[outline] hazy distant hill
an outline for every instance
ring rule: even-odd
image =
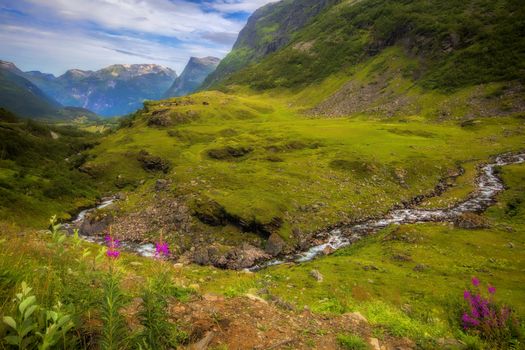
[[[61,105],[49,97],[34,84],[25,78],[23,73],[11,62],[0,61],[0,107],[3,107],[19,115],[34,118],[52,117],[61,107]]]
[[[183,96],[196,91],[210,73],[212,73],[220,62],[220,59],[215,57],[207,57],[201,58],[191,57],[182,74],[178,77],[170,88],[163,97],[170,97]]]

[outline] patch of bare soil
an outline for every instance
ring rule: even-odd
[[[170,305],[170,312],[174,321],[182,325],[183,329],[187,331],[190,336],[190,343],[184,349],[219,349],[226,348],[230,350],[295,349],[341,349],[337,341],[337,335],[350,333],[359,335],[366,341],[370,343],[371,349],[415,349],[415,344],[408,339],[387,338],[380,341],[372,336],[371,327],[363,316],[358,313],[350,313],[338,316],[324,316],[314,314],[307,310],[299,311],[292,311],[251,295],[242,297],[226,298],[217,295],[207,294],[200,299],[187,303],[174,303]]]

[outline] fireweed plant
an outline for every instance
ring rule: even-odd
[[[159,242],[157,243],[156,244],[156,250],[155,257],[159,259],[166,258],[168,258],[170,255],[170,251],[167,243]]]
[[[506,348],[508,346],[512,344],[519,344],[523,340],[518,319],[514,314],[510,307],[496,303],[495,298],[496,288],[489,284],[483,289],[478,278],[474,277],[471,280],[472,288],[464,290],[463,297],[467,304],[467,307],[461,317],[461,325],[466,332],[475,334],[492,344]]]
[[[101,347],[106,350],[110,350],[126,348],[126,342],[128,331],[125,320],[120,311],[126,304],[126,298],[120,288],[120,275],[118,269],[118,260],[120,256],[120,252],[118,249],[120,245],[120,241],[111,236],[111,234],[105,237],[107,248],[106,254],[109,261],[109,270],[103,281],[104,297],[102,305],[102,315],[103,325],[101,341]]]

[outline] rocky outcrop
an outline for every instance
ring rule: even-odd
[[[170,163],[160,157],[151,155],[147,151],[143,150],[138,153],[137,159],[141,164],[144,170],[151,172],[161,171],[166,174],[170,168]]]
[[[192,219],[190,210],[179,200],[169,195],[168,189],[169,183],[160,180],[154,185],[159,192],[155,193],[156,199],[154,202],[142,206],[135,211],[127,213],[116,212],[114,221],[112,224],[112,229],[115,236],[130,241],[141,242],[149,240],[148,233],[164,231],[166,239],[172,235],[178,235],[182,236],[190,234],[192,230]]]
[[[268,221],[263,221],[254,217],[250,218],[246,218],[230,213],[221,205],[217,201],[209,199],[200,199],[194,203],[194,215],[202,222],[208,225],[215,226],[233,225],[245,232],[253,232],[266,239],[268,239],[272,233],[277,232],[284,222],[280,217],[275,217]]]
[[[201,265],[212,265],[217,267],[235,270],[239,270],[252,267],[259,262],[264,261],[271,257],[261,249],[245,243],[240,246],[232,248],[224,252],[221,248],[225,248],[217,245],[213,245],[208,247],[202,247],[195,250],[192,255],[192,261]]]

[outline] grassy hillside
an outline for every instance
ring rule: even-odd
[[[169,220],[132,234],[134,238],[155,237],[160,229],[170,232],[184,251],[192,246],[190,238],[198,239],[203,231],[206,239],[216,239],[227,245],[253,237],[242,232],[256,233],[266,239],[274,232],[294,246],[306,234],[340,222],[351,222],[383,214],[391,208],[416,196],[431,192],[440,180],[457,171],[459,166],[477,164],[494,154],[523,148],[524,119],[520,116],[492,119],[481,119],[465,123],[461,120],[451,120],[434,123],[416,115],[386,120],[364,117],[323,119],[304,116],[290,106],[290,97],[254,95],[229,95],[218,92],[205,92],[188,97],[148,103],[145,109],[135,115],[129,126],[108,137],[90,153],[90,159],[84,168],[109,190],[123,189],[130,191],[126,202],[120,204],[120,216],[138,212],[162,198],[169,203],[183,204],[192,216],[193,228]],[[168,166],[156,171],[146,168],[140,157],[144,151]],[[167,179],[170,185],[160,192],[155,190],[155,179]],[[113,228],[125,235],[127,225],[121,222]],[[443,96],[443,103],[451,102]],[[459,94],[454,99],[466,98]]]
[[[486,212],[465,214],[470,222],[393,225],[335,252],[326,251],[313,261],[275,265],[256,272],[240,271],[259,258],[270,259],[323,242],[316,234],[335,226],[381,216],[398,207],[447,208],[470,197],[475,190],[479,167],[498,154],[525,150],[524,30],[525,14],[522,4],[514,0],[422,1],[315,1],[284,0],[255,12],[234,48],[207,82],[215,89],[184,97],[144,103],[143,109],[120,121],[119,129],[100,138],[60,126],[44,127],[4,113],[0,125],[0,219],[23,226],[0,224],[0,310],[3,315],[26,316],[14,298],[26,280],[41,306],[35,315],[59,305],[60,312],[69,315],[72,328],[58,335],[65,348],[191,348],[205,345],[212,349],[524,349],[525,340],[525,164],[496,168],[506,187]],[[54,225],[46,235],[23,227],[42,225],[44,216],[67,212],[91,202],[98,193],[119,194],[116,203],[87,215],[87,234],[112,235],[102,248],[73,237],[62,236]],[[470,310],[466,288],[487,296],[491,309],[480,308],[494,323],[482,327],[465,327]],[[121,251],[114,240],[157,243],[157,259],[147,259]],[[8,322],[0,327],[0,336],[13,333]],[[36,321],[35,336],[49,324]],[[170,250],[169,261],[162,258],[159,247]]]
[[[28,226],[41,226],[48,220],[51,215],[58,214],[65,219],[78,208],[92,202],[96,199],[97,193],[87,176],[79,172],[77,168],[83,161],[83,157],[78,153],[93,146],[96,139],[96,135],[81,132],[70,126],[55,126],[51,127],[28,120],[22,120],[5,110],[0,109],[0,219],[4,221],[22,223]]]

